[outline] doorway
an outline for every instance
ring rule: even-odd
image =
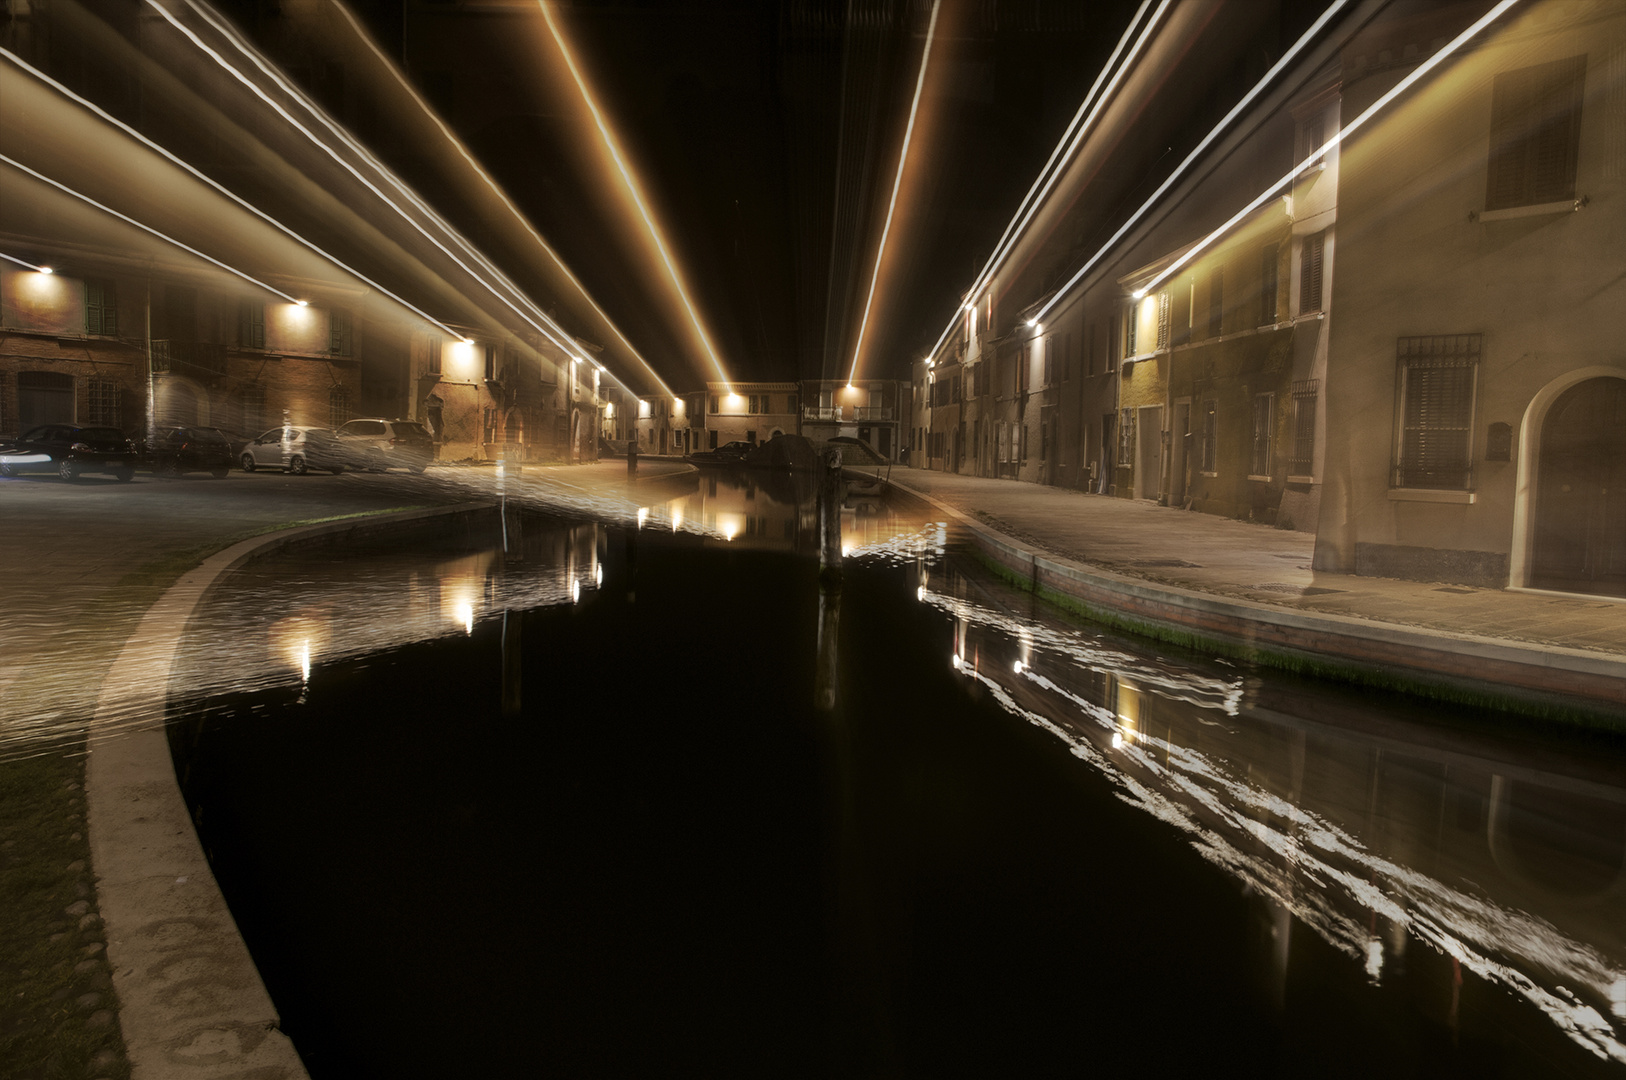
[[[75,422],[75,405],[74,380],[71,375],[51,372],[21,372],[17,374],[19,421],[18,429],[20,433],[42,424],[71,424]]]
[[[1626,380],[1605,377],[1588,379],[1569,388],[1552,403],[1542,426],[1536,475],[1536,504],[1530,584],[1535,588],[1626,597]]]
[[[1191,405],[1189,401],[1182,401],[1174,405],[1174,421],[1171,438],[1172,462],[1169,505],[1179,507],[1184,505],[1188,497],[1192,436],[1190,423]]]
[[[1158,499],[1162,468],[1162,406],[1147,406],[1139,408],[1136,423],[1136,447],[1133,497],[1137,499]]]

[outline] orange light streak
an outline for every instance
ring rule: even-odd
[[[638,209],[647,230],[660,255],[661,259],[719,379],[728,388],[729,380],[684,286],[680,275],[641,194],[639,187],[594,99],[556,22],[546,0],[539,0],[544,19],[591,114],[603,141],[614,162],[629,193]]]
[[[863,341],[897,199],[898,192],[904,172],[932,44],[941,1],[934,0],[925,43],[897,169],[870,283],[863,315],[854,348],[853,359],[847,382],[850,387],[857,373]]]

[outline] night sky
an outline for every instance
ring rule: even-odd
[[[845,377],[852,355],[931,13],[929,0],[791,0],[781,3],[673,0],[559,4],[554,8],[594,94],[632,163],[726,370],[735,379]],[[936,340],[1128,22],[1134,4],[1069,0],[946,0],[940,15],[910,154],[864,348],[861,375],[898,378]],[[559,75],[539,7],[531,4],[377,3],[358,9],[375,36],[560,254],[631,341],[675,390],[695,388],[709,375],[701,353],[606,175],[572,83]],[[265,26],[264,7],[239,21]],[[394,164],[411,179],[411,160]]]

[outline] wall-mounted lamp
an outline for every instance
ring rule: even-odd
[[[308,307],[308,301],[301,299],[295,301],[296,305],[302,308]]]

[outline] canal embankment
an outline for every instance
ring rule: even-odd
[[[1136,502],[1025,483],[894,468],[889,481],[893,492],[920,500],[965,529],[982,560],[1002,575],[1056,604],[1108,625],[1194,649],[1294,672],[1563,722],[1626,732],[1626,607],[1619,600],[1330,574],[1311,570],[1312,535]]]

